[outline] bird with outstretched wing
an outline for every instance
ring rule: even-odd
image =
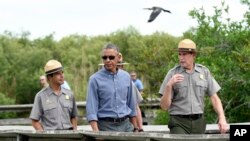
[[[150,13],[150,17],[148,21],[149,22],[151,22],[155,20],[156,18],[161,12],[162,11],[166,12],[171,13],[171,11],[164,9],[163,8],[154,6],[155,7],[149,8],[145,8],[143,9],[149,10],[153,10],[151,14]]]

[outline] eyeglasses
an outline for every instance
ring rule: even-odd
[[[103,61],[104,60],[107,60],[107,58],[110,60],[114,60],[115,58],[115,56],[102,56]]]

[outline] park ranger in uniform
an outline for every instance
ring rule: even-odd
[[[225,118],[224,113],[223,107],[220,99],[217,94],[217,93],[221,88],[211,74],[208,68],[202,65],[195,63],[196,52],[196,45],[191,39],[185,39],[180,41],[178,45],[179,60],[179,64],[173,68],[167,73],[159,91],[162,96],[160,104],[162,109],[168,110],[170,115],[170,119],[168,125],[171,134],[201,134],[205,133],[206,127],[206,123],[204,117],[204,99],[205,95],[209,96],[213,107],[218,116],[218,123],[219,129],[221,133],[226,133],[229,127]]]
[[[64,83],[64,77],[62,64],[56,60],[49,60],[44,67],[47,78],[49,85],[50,86],[43,89],[36,94],[34,103],[30,116],[31,121],[32,119],[32,126],[37,130],[76,130],[77,128],[77,108],[76,104],[75,99],[71,90],[66,89],[60,86]]]

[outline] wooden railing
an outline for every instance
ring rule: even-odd
[[[19,116],[18,118],[4,119],[0,119],[0,125],[30,125],[31,123],[30,119],[28,117],[33,105],[34,104],[22,104],[18,105],[0,105],[0,113],[10,112],[19,113],[23,113],[21,114],[26,116]],[[154,109],[159,109],[159,102],[157,101],[146,101],[140,104],[142,110],[145,109],[149,110]],[[83,113],[85,113],[86,103],[85,101],[78,101],[80,102],[76,102],[78,109],[78,111],[83,111]],[[84,114],[79,114],[78,119],[78,123],[81,124],[87,124],[86,118]],[[146,125],[150,124],[151,119],[154,117],[146,116],[146,113],[144,118],[143,116],[143,121],[144,125]]]
[[[17,112],[27,111],[31,111],[31,110],[33,106],[33,104],[20,104],[16,105],[0,105],[0,112],[8,111]],[[77,102],[78,109],[79,108],[85,108],[86,104],[86,102],[84,101],[82,102]]]
[[[30,111],[32,108],[33,104],[20,104],[18,105],[0,105],[0,112],[8,111],[19,112],[26,111]],[[159,101],[155,100],[157,101],[146,101],[141,103],[140,106],[143,110],[143,108],[152,109],[158,108],[160,107],[159,105]],[[78,108],[81,109],[85,109],[86,107],[86,101],[79,101],[77,102],[76,103]]]

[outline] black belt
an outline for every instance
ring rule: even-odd
[[[172,116],[177,116],[182,118],[186,118],[194,120],[198,119],[202,117],[202,114],[193,114],[189,115],[174,115]]]
[[[111,122],[115,123],[119,123],[124,121],[129,117],[127,116],[120,118],[109,118],[111,117],[98,118],[98,120],[103,121]]]

